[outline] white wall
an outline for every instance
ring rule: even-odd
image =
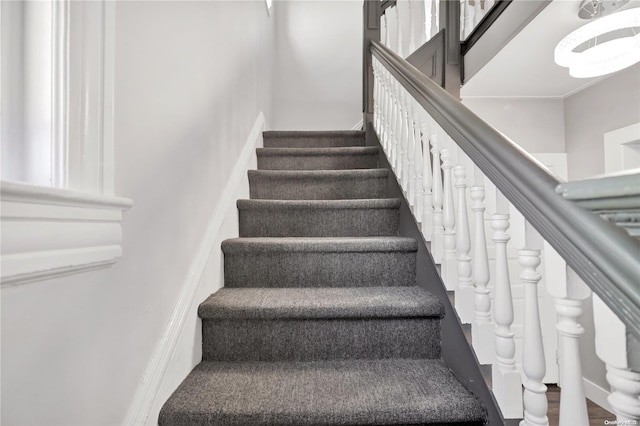
[[[2,289],[2,425],[113,425],[122,423],[153,352],[166,329],[171,314],[201,244],[203,231],[218,207],[226,201],[219,198],[260,111],[271,121],[272,99],[273,18],[268,16],[264,2],[191,2],[147,1],[116,3],[115,194],[133,199],[134,206],[123,219],[123,259],[110,269]],[[178,355],[191,351],[196,362],[199,339],[197,322],[187,321],[185,338],[179,342]],[[219,252],[213,254],[209,287],[220,286]],[[227,216],[220,235],[234,235],[236,224]]]
[[[566,144],[569,163],[569,180],[582,179],[604,173],[604,133],[633,124],[640,122],[640,64],[614,74],[610,77],[564,100],[564,115],[566,131]]]
[[[544,98],[490,98],[468,97],[462,99],[462,103],[482,119],[507,136],[527,151],[533,153],[554,153],[565,152],[565,145],[564,138],[565,134],[563,114],[563,103],[562,99]]]
[[[291,129],[309,130],[332,129],[350,129],[362,119],[362,1],[344,0],[340,1],[275,1],[274,6],[277,37],[276,41],[277,63],[274,76],[274,98],[275,115],[272,124],[274,128],[282,130]]]

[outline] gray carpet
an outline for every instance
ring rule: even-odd
[[[239,237],[348,237],[393,236],[398,234],[400,199],[367,199],[365,200],[238,200],[237,205],[239,212]]]
[[[196,367],[162,407],[159,425],[481,425],[486,422],[486,409],[454,376],[440,358],[440,322],[445,310],[437,298],[415,285],[417,241],[398,236],[400,200],[386,198],[387,169],[376,169],[377,149],[365,148],[363,132],[344,131],[336,132],[264,132],[265,149],[258,149],[258,171],[249,171],[250,200],[238,200],[240,238],[223,241],[225,287],[200,304],[198,313],[202,321],[203,362]]]
[[[379,149],[376,147],[333,147],[329,148],[257,148],[257,160],[258,168],[262,170],[312,170],[367,169],[376,168]]]

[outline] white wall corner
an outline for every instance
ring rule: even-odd
[[[122,256],[122,239],[121,224],[123,213],[133,205],[129,199],[55,188],[51,188],[13,182],[2,182],[0,189],[2,231],[1,240],[2,252],[1,267],[2,286],[15,285],[111,266]]]
[[[246,177],[250,166],[255,160],[255,148],[262,146],[262,131],[267,129],[267,124],[261,111],[256,119],[239,157],[234,166],[214,211],[203,234],[201,243],[182,285],[178,298],[164,331],[153,352],[123,423],[127,425],[156,425],[158,419],[151,415],[157,413],[164,402],[158,399],[167,397],[160,391],[172,365],[179,358],[178,349],[180,338],[187,332],[185,326],[191,316],[195,316],[199,302],[195,297],[205,285],[212,286],[209,277],[205,278],[211,259],[221,254],[220,240],[223,238],[225,218],[231,210],[237,216],[234,209],[236,201],[243,188],[241,184]],[[218,276],[218,283],[213,283],[214,291],[223,286],[222,277]],[[200,359],[191,361],[189,371],[198,363]],[[187,370],[178,380],[184,379]],[[237,225],[234,235],[237,236]],[[248,197],[248,186],[246,192]]]

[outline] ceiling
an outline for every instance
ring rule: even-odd
[[[582,0],[554,0],[545,8],[519,33],[495,55],[493,59],[466,82],[461,91],[461,98],[479,97],[565,98],[605,78],[578,79],[570,77],[568,69],[556,65],[553,59],[554,48],[560,40],[575,29],[588,22],[579,18],[578,13]],[[640,0],[632,0],[626,8],[636,7],[640,6]]]

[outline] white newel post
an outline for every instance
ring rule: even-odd
[[[452,182],[452,172],[451,153],[449,147],[441,150],[442,157],[443,183],[443,205],[444,247],[442,265],[442,277],[446,287],[449,290],[454,290],[457,284],[456,257],[456,248],[455,217]]]
[[[430,141],[432,147],[431,151],[433,160],[432,198],[433,206],[433,228],[431,246],[432,253],[435,263],[441,264],[443,257],[443,241],[444,237],[443,214],[443,193],[440,154],[440,149],[438,137],[435,133],[431,135]]]
[[[490,277],[484,217],[485,207],[484,201],[485,193],[483,186],[473,186],[470,190],[474,215],[474,236],[473,263],[472,270],[475,287],[474,308],[474,319],[472,325],[472,343],[480,364],[492,364],[495,359],[495,333],[494,326],[491,320],[491,299],[488,287]]]
[[[492,239],[495,243],[494,316],[496,324],[495,333],[495,356],[496,360],[492,370],[492,376],[493,390],[505,418],[522,418],[522,382],[520,373],[516,370],[514,333],[510,330],[514,317],[511,289],[508,267],[507,244],[510,238],[506,231],[509,226],[509,214],[493,214],[491,224],[494,234]]]
[[[520,426],[548,425],[546,387],[542,382],[546,370],[538,301],[538,284],[542,276],[535,271],[541,262],[539,250],[524,249],[519,251],[519,262],[522,268],[520,278],[524,288],[525,307],[523,341],[523,354],[524,394],[523,398],[524,406],[524,418]]]
[[[429,124],[429,118],[426,112],[421,110],[421,128],[422,164],[422,197],[423,201],[422,222],[421,231],[424,236],[426,241],[432,241],[433,229],[433,207],[432,184],[431,156],[429,142],[430,131]]]
[[[455,307],[462,323],[472,323],[474,316],[474,293],[470,252],[470,241],[469,224],[467,212],[466,193],[466,177],[464,165],[456,165],[454,169],[454,175],[456,179],[457,199],[458,201],[456,207],[457,214],[456,225],[457,275],[457,285],[455,297]]]
[[[594,294],[593,300],[596,352],[599,358],[605,362],[607,371],[606,378],[611,388],[611,392],[607,400],[612,408],[619,424],[638,424],[640,420],[640,365],[634,365],[638,358],[637,354],[633,354],[630,339],[635,339],[627,330],[626,326],[616,315],[599,297]],[[637,347],[637,342],[633,346]]]

